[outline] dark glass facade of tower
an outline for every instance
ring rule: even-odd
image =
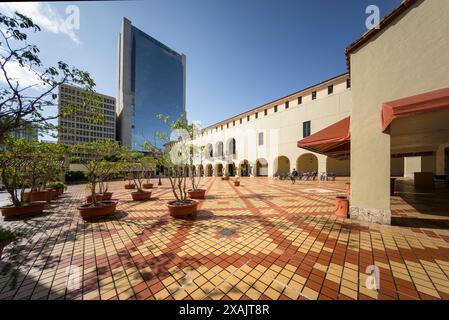
[[[130,71],[124,70],[118,72],[122,82],[121,90],[119,78],[119,101],[121,99],[123,115],[119,114],[120,132],[122,144],[130,146],[135,150],[141,150],[144,142],[148,141],[162,148],[163,143],[157,138],[157,133],[162,131],[169,134],[168,126],[162,120],[157,118],[158,113],[168,117],[172,120],[176,120],[185,113],[185,56],[176,52],[129,23],[128,30],[125,34],[127,39],[122,40],[119,56],[121,60],[123,68],[130,68]],[[122,47],[131,45],[131,50]]]

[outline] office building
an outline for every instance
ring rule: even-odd
[[[117,70],[118,78],[117,111],[118,118],[117,139],[125,146],[130,146],[135,150],[141,150],[144,142],[149,141],[162,148],[163,144],[158,138],[158,132],[169,132],[161,120],[157,118],[158,113],[168,116],[173,120],[180,118],[185,112],[185,76],[186,56],[176,52],[152,37],[132,25],[130,21],[124,18],[122,24],[118,45],[118,61]]]

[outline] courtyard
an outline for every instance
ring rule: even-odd
[[[392,225],[380,225],[335,217],[335,196],[344,194],[346,178],[339,178],[335,181],[298,181],[294,184],[270,178],[242,178],[239,188],[231,182],[208,176],[202,183],[207,192],[205,200],[200,200],[198,215],[188,219],[174,219],[168,214],[166,203],[173,198],[168,180],[163,180],[160,187],[155,180],[151,201],[133,202],[129,191],[124,189],[123,182],[110,182],[110,190],[119,201],[116,214],[106,219],[90,221],[82,220],[76,208],[83,203],[86,193],[85,185],[72,185],[58,200],[51,202],[44,215],[3,223],[24,234],[23,241],[12,250],[7,246],[0,263],[0,299],[33,299],[120,300],[133,299],[166,300],[177,299],[252,300],[381,299],[449,299],[449,200],[447,187],[438,186],[434,193],[415,192],[410,181],[398,179],[395,197],[391,197]],[[366,281],[372,264],[379,269],[379,289],[367,289]],[[69,274],[76,277],[68,282]]]

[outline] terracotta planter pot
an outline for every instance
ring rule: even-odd
[[[199,189],[195,190],[189,190],[187,191],[190,198],[193,199],[204,199],[206,190],[202,189]]]
[[[133,184],[127,184],[123,187],[125,187],[125,189],[135,189],[135,185]]]
[[[194,201],[195,200],[190,200],[190,203],[189,203],[182,205],[175,205],[176,201],[172,201],[167,203],[167,206],[169,210],[171,216],[175,218],[180,218],[193,215],[197,212],[197,208],[198,202]]]
[[[0,241],[0,261],[2,256],[3,250],[3,249],[11,243],[12,243],[12,240],[2,240],[4,241]]]
[[[146,191],[140,192],[142,191],[135,191],[137,192],[132,192],[131,194],[134,201],[140,201],[149,200],[151,197],[152,192],[150,191]]]
[[[348,182],[346,183],[345,184],[345,193],[349,196],[351,192],[351,190],[350,183]]]
[[[345,196],[337,196],[336,199],[336,204],[335,215],[339,217],[348,218],[349,206],[349,201],[347,197]]]
[[[40,214],[45,209],[45,205],[46,203],[42,201],[43,202],[33,202],[29,204],[24,205],[20,207],[9,206],[5,207],[1,207],[0,209],[5,219],[9,219],[17,217],[24,217],[36,214]]]
[[[240,181],[234,181],[234,186],[240,186]]]
[[[153,187],[153,183],[144,183],[143,185],[142,183],[142,187],[145,189],[152,189]]]
[[[102,194],[102,200],[111,200],[112,198],[113,193],[111,192],[105,192],[103,193]]]
[[[54,200],[57,199],[58,195],[58,191],[56,189],[50,188],[48,189],[47,189],[50,195],[50,200]]]
[[[50,201],[52,196],[51,191],[47,190],[42,190],[44,191],[33,191],[31,195],[31,201]],[[29,192],[25,192],[24,195],[24,199],[25,201],[29,201],[30,194]]]
[[[222,180],[229,180],[229,176],[224,176],[223,175]]]
[[[99,193],[98,192],[95,196],[97,202],[98,201],[106,200],[108,200],[103,198],[103,194]],[[89,195],[84,199],[86,199],[86,203],[92,203],[92,197],[93,196]]]
[[[58,196],[60,196],[64,193],[64,189],[62,188],[58,188],[60,189],[56,189],[58,194]]]
[[[95,206],[95,207],[90,204],[86,204],[79,207],[78,208],[80,215],[83,219],[88,219],[106,216],[114,214],[116,210],[117,201],[101,201],[99,206]]]

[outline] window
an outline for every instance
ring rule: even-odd
[[[289,101],[286,101],[285,104],[285,109],[288,109],[289,107]]]
[[[302,96],[301,96],[299,97],[298,98],[298,105],[302,104]]]
[[[235,126],[235,119],[233,122],[233,126]]]
[[[240,118],[240,124],[242,124],[242,118]]]
[[[250,116],[248,114],[247,118],[247,122],[251,121],[250,120]]]
[[[263,132],[260,132],[258,135],[258,145],[261,146],[263,145]]]
[[[333,93],[333,85],[329,85],[328,88],[328,93],[329,95]]]
[[[274,112],[277,112],[278,110],[278,106],[274,106]]]
[[[267,109],[264,110],[264,114],[266,117],[267,113]]]
[[[256,120],[258,117],[258,113],[256,111],[255,116]]]
[[[317,93],[318,92],[314,91],[312,93],[312,100],[315,100],[317,95]]]
[[[346,88],[351,88],[351,81],[352,80],[348,79],[346,81]]]
[[[311,126],[311,121],[305,121],[307,122],[303,122],[303,137],[305,137],[310,136]]]
[[[227,123],[227,128],[229,128],[229,123]]]
[[[223,130],[223,125],[221,125],[221,130]]]

